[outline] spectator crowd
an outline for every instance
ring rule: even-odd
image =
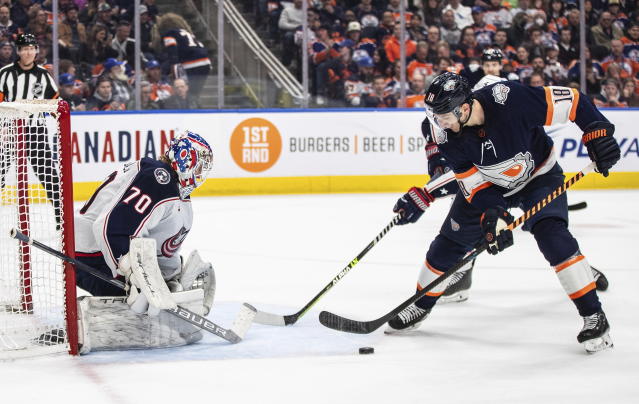
[[[202,44],[196,40],[187,22],[177,14],[169,13],[160,16],[154,0],[141,0],[140,11],[140,38],[133,38],[134,0],[58,0],[59,89],[60,97],[68,101],[74,111],[92,110],[97,111],[135,109],[134,95],[135,41],[139,39],[142,53],[141,64],[142,68],[141,95],[143,109],[186,109],[199,108],[198,95],[210,70],[210,61]],[[44,66],[53,75],[52,55],[53,23],[52,0],[0,0],[0,68],[16,61],[15,40],[20,33],[31,33],[37,38],[39,50],[36,63]],[[189,90],[189,82],[194,89]]]
[[[584,11],[586,24],[586,92],[599,107],[639,107],[639,4],[634,0],[585,0],[584,10],[580,10],[578,0],[405,0],[405,37],[401,38],[400,21],[400,0],[256,0],[258,25],[264,28],[273,42],[281,43],[283,63],[300,77],[301,73],[303,1],[308,1],[308,48],[311,91],[317,106],[398,107],[401,91],[400,42],[405,44],[407,89],[406,107],[423,107],[423,95],[433,78],[444,71],[453,71],[470,78],[482,75],[481,56],[486,49],[498,49],[503,56],[501,63],[501,77],[531,85],[556,85],[580,88],[580,13]]]

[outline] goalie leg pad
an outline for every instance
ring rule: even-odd
[[[78,299],[80,346],[80,353],[84,354],[94,351],[123,350],[177,347],[192,344],[202,339],[202,330],[167,312],[161,312],[156,316],[150,316],[133,312],[127,303],[125,297],[95,297],[85,296]],[[203,292],[200,288],[189,291],[173,293],[173,299],[181,306],[201,315],[204,313],[203,298]]]

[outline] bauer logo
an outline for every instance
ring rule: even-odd
[[[230,142],[230,148],[233,159],[238,166],[247,171],[252,172],[261,172],[266,170],[273,166],[277,161],[281,153],[282,145],[282,140],[279,132],[275,126],[269,121],[261,118],[251,118],[241,122],[233,131]]]

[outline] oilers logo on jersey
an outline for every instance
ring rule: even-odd
[[[491,166],[477,166],[484,178],[495,184],[507,189],[515,189],[520,185],[528,181],[534,169],[535,165],[532,156],[529,152],[523,153],[520,152],[512,158]]]

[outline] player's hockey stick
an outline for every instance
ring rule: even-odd
[[[390,230],[399,221],[400,216],[396,215],[389,224],[385,226],[383,230],[351,261],[313,298],[301,309],[296,313],[288,315],[279,315],[258,310],[254,321],[261,324],[280,326],[293,325],[316,303],[358,263]]]
[[[195,326],[218,336],[231,343],[237,343],[241,341],[248,330],[255,316],[256,309],[244,302],[235,320],[231,329],[226,329],[185,308],[178,306],[174,309],[167,309],[166,312],[170,313]],[[33,239],[14,228],[10,232],[10,236],[22,242],[36,247],[45,252],[73,265],[77,268],[109,283],[114,286],[124,290],[125,286],[124,282],[120,281],[100,272],[95,269],[52,248],[38,241]]]
[[[359,321],[345,318],[327,311],[322,311],[319,317],[320,323],[325,326],[333,329],[352,333],[365,334],[373,332],[398,314],[407,307],[414,303],[465,265],[474,259],[487,248],[484,243],[480,243],[452,268],[419,291],[388,313],[377,319],[369,321]],[[512,230],[519,226],[544,207],[563,193],[574,184],[595,168],[595,163],[593,162],[556,189],[514,221],[508,225],[508,229]]]
[[[396,215],[392,220],[374,239],[327,284],[324,288],[303,307],[298,312],[288,315],[281,315],[265,312],[258,310],[254,321],[261,324],[279,326],[293,325],[304,315],[309,311],[311,307],[315,304],[361,260],[397,223],[402,216]],[[440,176],[427,184],[426,189],[430,192],[450,182],[455,180],[454,174],[451,170],[450,172]]]
[[[583,201],[575,204],[569,205],[568,206],[568,210],[571,211],[579,210],[584,209],[587,207],[587,202]]]

